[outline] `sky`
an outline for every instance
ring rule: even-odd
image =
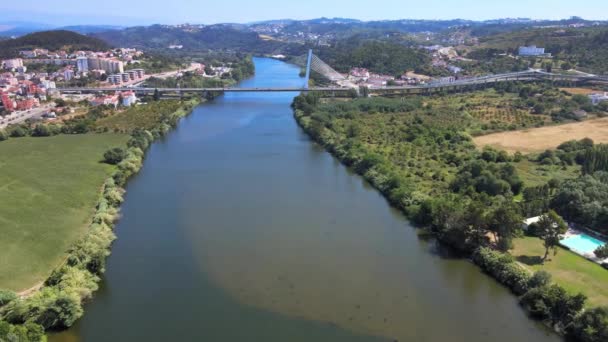
[[[608,0],[303,0],[299,1],[285,0],[136,0],[121,0],[83,1],[67,0],[21,0],[17,1],[0,1],[0,23],[10,21],[39,22],[54,25],[103,24],[128,26],[132,25],[193,23],[208,24],[230,22],[243,23],[273,19],[307,19],[323,17],[339,17],[366,20],[399,19],[449,19],[458,18],[478,20],[512,17],[521,17],[539,19],[559,19],[578,16],[588,19],[608,19]]]

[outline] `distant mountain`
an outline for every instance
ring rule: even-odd
[[[71,26],[66,26],[55,29],[58,30],[64,30],[76,32],[81,34],[88,35],[94,33],[116,30],[121,30],[125,28],[124,26],[104,25],[75,25]]]
[[[171,45],[183,45],[182,51],[227,50],[254,53],[270,53],[280,50],[284,43],[263,39],[256,33],[241,25],[228,24],[208,25],[181,25],[177,26],[155,25],[144,27],[132,27],[122,30],[118,30],[95,33],[94,37],[101,39],[115,46],[131,47],[151,50],[166,49]]]
[[[63,30],[56,30],[54,31],[48,31],[33,33],[14,39],[0,41],[0,58],[8,58],[18,56],[20,50],[24,50],[36,48],[42,48],[52,50],[64,50],[68,51],[83,50],[106,50],[111,47],[108,43],[96,38],[79,34],[75,32]]]
[[[32,22],[16,21],[0,21],[0,35],[7,37],[15,36],[19,36],[34,32],[48,30],[53,28],[52,25],[41,23]]]

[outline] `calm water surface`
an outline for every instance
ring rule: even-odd
[[[101,289],[86,308],[84,317],[70,331],[52,337],[52,341],[437,341],[560,341],[525,316],[512,295],[468,262],[443,256],[433,242],[424,241],[402,216],[387,205],[386,200],[312,142],[295,124],[289,106],[295,94],[230,94],[200,106],[163,141],[153,144],[141,173],[130,182],[115,242]],[[257,76],[242,83],[243,87],[302,86],[298,68],[270,59],[256,59]]]

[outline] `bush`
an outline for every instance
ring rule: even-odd
[[[109,150],[104,153],[104,162],[108,164],[115,165],[121,162],[126,156],[126,152],[124,149],[117,147],[118,148],[113,148]]]
[[[42,124],[37,124],[39,125],[36,125],[31,135],[35,137],[47,137],[52,135],[51,131],[47,126]]]
[[[576,317],[573,323],[568,330],[568,337],[583,342],[603,342],[608,341],[608,307],[604,306],[604,307],[593,308],[585,311]]]
[[[0,290],[0,307],[5,305],[16,299],[17,299],[17,295],[14,292],[6,290]]]
[[[535,272],[533,276],[529,279],[528,283],[528,287],[532,289],[532,288],[536,288],[546,286],[548,286],[551,282],[552,277],[551,274],[543,270],[538,270],[540,271]]]
[[[528,291],[531,278],[527,271],[518,265],[510,255],[497,252],[485,247],[481,247],[473,253],[473,261],[482,268],[485,272],[490,274],[501,283],[507,286],[515,293],[521,295]]]
[[[17,126],[17,127],[12,128],[10,132],[10,137],[24,137],[28,135],[28,131],[22,127],[21,126]]]
[[[9,138],[9,134],[4,130],[0,130],[0,141],[3,141],[8,139]]]

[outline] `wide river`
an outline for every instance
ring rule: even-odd
[[[465,341],[470,342],[561,341],[524,315],[514,296],[467,261],[451,257],[432,242],[425,239],[373,189],[308,138],[295,123],[289,104],[297,94],[277,93],[228,94],[196,108],[171,134],[151,147],[141,172],[130,181],[121,219],[116,228],[117,237],[101,288],[85,309],[85,315],[71,330],[52,336],[51,341],[413,341]],[[275,60],[255,58],[256,76],[242,83],[242,87],[279,87],[302,86],[298,68]]]

